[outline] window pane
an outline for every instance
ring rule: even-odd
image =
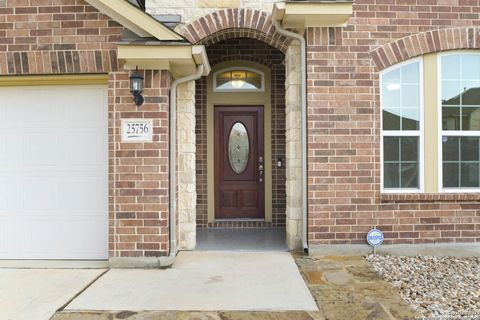
[[[459,107],[443,107],[442,110],[442,126],[443,130],[460,130],[461,128],[461,123],[460,118],[461,120],[460,112],[461,114],[461,108]]]
[[[462,105],[475,106],[480,106],[480,81],[476,80],[478,81],[464,81],[462,85]],[[480,75],[478,75],[478,78],[480,78]]]
[[[443,155],[443,161],[459,161],[459,138],[457,137],[446,136],[442,137],[442,141],[443,149],[442,147]]]
[[[460,94],[463,92],[461,80],[443,80],[442,83],[442,105],[445,106],[447,105],[452,106],[457,106],[461,104],[460,98]]]
[[[407,161],[412,162],[410,161],[417,162],[418,160],[418,137],[401,137],[401,161],[403,162]]]
[[[384,166],[384,187],[387,188],[399,188],[400,184],[399,175],[399,164],[393,163],[386,163]]]
[[[398,83],[389,83],[385,85],[384,86],[382,90],[382,102],[383,108],[384,110],[388,110],[398,108],[400,108],[401,104],[401,97],[400,84]]]
[[[442,56],[442,79],[459,79],[460,77],[460,56],[456,55],[450,55],[446,56]]]
[[[418,188],[418,165],[415,163],[411,163],[403,164],[402,162],[401,167],[401,188]]]
[[[418,160],[418,145],[419,137],[384,137],[384,188],[419,188]]]
[[[471,130],[480,130],[480,107],[462,107],[462,130],[470,131]]]
[[[399,149],[399,137],[384,137],[384,161],[393,161],[398,162],[400,158]]]
[[[479,156],[479,137],[462,137],[461,140],[461,146],[460,144],[461,151],[460,153],[461,157],[461,161],[480,161]]]
[[[381,100],[383,113],[383,122],[382,126],[384,130],[418,130],[420,117],[420,85],[419,62],[413,62],[392,70],[383,74],[381,78],[382,82]]]
[[[447,188],[452,187],[452,188],[457,187],[459,187],[459,167],[458,163],[443,163],[443,186]]]
[[[414,62],[406,65],[401,69],[401,79],[403,83],[407,83],[418,84],[419,82],[419,71],[418,73],[419,68],[419,64],[418,62]]]
[[[401,70],[397,68],[397,69],[392,70],[382,75],[383,83],[386,84],[400,84],[401,80],[400,71]]]
[[[460,187],[472,188],[473,187],[479,187],[479,163],[462,163],[461,166],[461,182]]]
[[[478,80],[480,76],[480,56],[478,55],[469,55],[467,54],[462,56],[463,61],[462,62],[462,73],[463,79],[476,80]]]
[[[480,137],[457,137],[445,136],[443,139],[443,186],[446,187],[456,188],[461,187],[469,188],[474,187],[480,187],[479,182],[479,176],[480,158],[479,154],[480,148]]]
[[[442,142],[443,186],[453,188],[466,188],[479,187],[480,149],[480,137],[476,136],[472,137],[464,135],[460,136],[462,131],[480,131],[480,55],[472,54],[460,54],[441,57],[442,80],[441,92],[442,102],[442,130],[458,131],[450,134],[459,136],[442,136]]]
[[[402,129],[405,130],[418,130],[419,128],[419,123],[420,119],[419,110],[418,108],[406,108],[401,111],[403,111],[402,118]]]
[[[402,96],[402,107],[413,107],[418,108],[419,102],[419,89],[418,85],[413,84],[415,85],[403,85],[402,88],[401,92]]]
[[[384,110],[383,113],[383,130],[400,130],[400,109],[392,109],[388,110]]]

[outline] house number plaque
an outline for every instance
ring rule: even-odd
[[[153,120],[149,119],[122,119],[122,142],[149,142],[153,141]]]

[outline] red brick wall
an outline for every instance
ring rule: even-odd
[[[230,228],[275,227],[285,226],[286,193],[285,186],[286,174],[284,165],[281,169],[277,167],[277,159],[282,158],[285,162],[285,68],[283,64],[284,56],[282,52],[259,40],[244,38],[235,38],[221,41],[209,46],[207,52],[211,66],[226,61],[240,60],[256,62],[268,66],[271,70],[272,138],[272,223],[248,222],[220,222],[208,224],[207,201],[207,143],[206,116],[206,78],[197,81],[196,90],[196,128],[197,150],[197,226],[202,227],[226,227]]]
[[[168,146],[168,122],[170,75],[167,71],[150,71],[144,71],[144,93],[145,103],[138,109],[132,102],[132,97],[129,87],[129,74],[124,72],[113,74],[110,88],[115,88],[109,98],[114,100],[114,122],[111,130],[115,133],[113,137],[113,174],[114,193],[111,202],[114,207],[111,214],[115,215],[110,224],[110,247],[112,256],[127,257],[148,257],[164,255],[168,252],[168,214],[169,210]],[[153,142],[145,143],[121,143],[121,119],[138,118],[153,119],[154,124]]]
[[[480,241],[480,208],[479,195],[380,195],[380,135],[379,70],[395,63],[423,53],[458,48],[480,48],[479,29],[434,32],[416,35],[431,30],[479,25],[480,4],[478,0],[450,0],[442,1],[420,0],[357,0],[354,5],[354,15],[345,28],[309,28],[306,33],[308,45],[308,118],[309,238],[310,244],[348,244],[365,243],[366,232],[374,225],[385,231],[386,244],[410,243],[471,242]]]
[[[129,73],[118,65],[115,43],[121,39],[122,27],[102,14],[82,0],[0,0],[0,75],[59,74],[102,73],[109,74],[109,106],[109,240],[110,256],[157,256],[166,254],[168,249],[168,92],[170,85],[170,75],[165,71],[145,71],[145,103],[140,109],[134,105],[129,90]],[[128,144],[120,143],[120,119],[133,117],[154,119],[154,143]]]

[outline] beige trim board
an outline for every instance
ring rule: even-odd
[[[10,76],[0,76],[0,87],[19,86],[27,86],[50,85],[104,85],[108,84],[109,78],[108,74],[74,74],[70,75],[44,75]]]
[[[196,71],[198,65],[203,64],[204,68],[204,76],[208,75],[210,71],[210,67],[204,45],[196,46],[192,46],[188,44],[160,44],[156,43],[150,44],[121,44],[118,45],[118,59],[122,61],[124,69],[129,70],[133,70],[137,68],[141,69],[164,70],[169,70],[175,79],[184,76],[192,74]]]
[[[129,3],[125,0],[86,0],[89,4],[119,23],[139,36],[144,38],[153,37],[159,40],[170,41],[185,41],[183,37],[162,24],[151,16],[140,9]]]
[[[272,119],[271,104],[271,73],[268,67],[256,63],[244,61],[231,61],[215,65],[212,69],[212,75],[208,77],[207,82],[207,185],[208,203],[207,207],[208,215],[208,222],[211,223],[215,221],[214,208],[214,187],[215,183],[214,176],[214,106],[219,105],[226,106],[230,105],[234,106],[239,105],[260,105],[264,106],[264,148],[265,164],[272,164],[272,140],[271,123]],[[213,92],[213,75],[216,71],[231,67],[246,67],[258,70],[264,73],[265,79],[265,92],[240,92],[236,93],[228,92]],[[272,169],[271,165],[265,165],[265,222],[272,222]]]
[[[274,4],[272,15],[272,19],[276,21],[281,21],[284,28],[303,29],[310,27],[333,27],[346,26],[348,20],[353,14],[353,2],[346,1],[344,2],[337,2],[333,1],[329,3],[323,2],[278,2]]]
[[[437,77],[438,73],[437,58],[437,54],[428,54],[423,57],[423,66],[424,114],[424,149],[425,147],[424,157],[425,193],[438,193],[438,177],[439,173],[438,158],[438,137],[440,133],[438,126],[439,107],[437,99],[438,95]]]

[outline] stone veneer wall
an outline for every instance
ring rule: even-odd
[[[181,23],[177,28],[177,30],[182,30],[185,24],[187,24],[200,17],[210,14],[219,10],[231,8],[246,8],[260,10],[270,13],[272,11],[274,0],[178,0],[174,1],[168,0],[146,0],[146,5],[147,11],[153,15],[181,15]]]
[[[303,177],[302,162],[302,143],[301,145],[302,129],[301,123],[302,115],[301,92],[301,48],[297,40],[288,47],[286,55],[286,61],[287,77],[285,81],[287,106],[286,111],[286,161],[290,164],[287,168],[286,177],[287,222],[287,243],[289,248],[302,248],[303,212],[303,202],[302,195],[303,185],[302,181]]]
[[[170,74],[166,71],[152,70],[142,71],[145,78],[145,104],[139,109],[133,103],[129,87],[129,74],[118,62],[116,52],[116,43],[121,39],[122,27],[102,14],[82,0],[41,1],[23,0],[0,0],[0,75],[32,75],[93,74],[100,73],[109,74],[108,91],[109,137],[109,257],[148,257],[168,254],[168,95],[170,84]],[[122,118],[146,118],[154,120],[154,141],[150,143],[120,143],[120,124]]]
[[[195,126],[196,122],[195,115],[195,81],[192,81],[179,85],[177,89],[177,134],[178,156],[178,210],[179,250],[194,250],[196,241],[196,203],[197,199],[196,182],[196,153]]]
[[[211,65],[217,64],[226,61],[240,60],[256,62],[271,67],[272,84],[271,96],[272,112],[272,206],[273,223],[247,222],[220,222],[208,224],[207,201],[207,162],[206,95],[206,78],[197,81],[196,96],[196,110],[197,172],[197,227],[228,227],[232,228],[263,227],[278,227],[285,226],[286,195],[285,182],[286,178],[285,161],[285,68],[283,64],[284,56],[282,52],[260,41],[253,39],[240,38],[221,41],[206,48]],[[277,167],[277,158],[282,158],[284,164],[281,168]]]

